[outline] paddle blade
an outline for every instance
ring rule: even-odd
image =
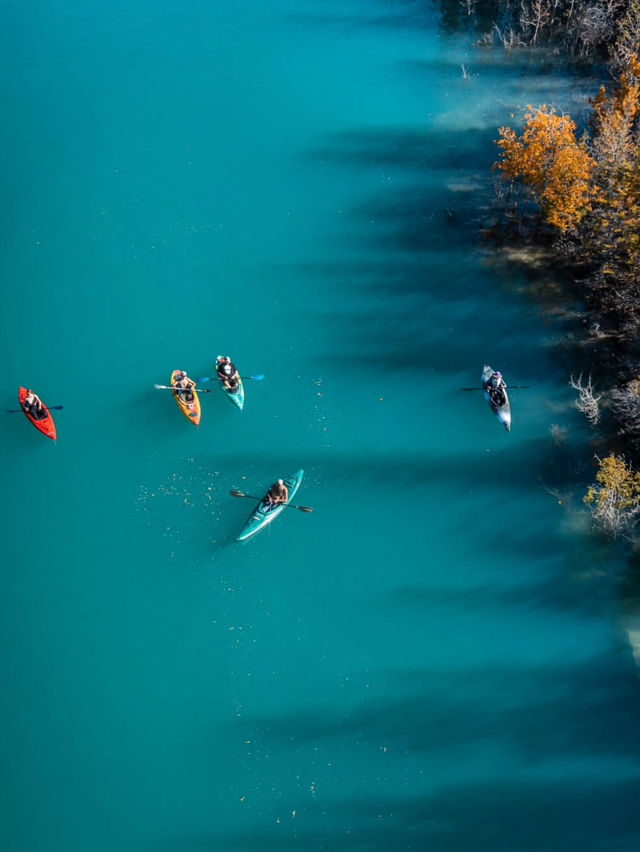
[[[308,513],[310,513],[314,511],[312,507],[304,506],[297,506],[296,508],[300,511]]]
[[[264,375],[262,374],[257,374],[259,375],[255,375],[247,377],[248,379],[256,381],[260,381],[264,380]]]
[[[206,383],[210,381],[211,381],[211,377],[197,377],[196,379],[196,383]]]
[[[248,496],[243,493],[243,492],[235,490],[230,490],[230,495],[236,497],[243,497]]]

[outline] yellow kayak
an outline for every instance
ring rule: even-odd
[[[201,406],[197,391],[193,390],[193,399],[189,401],[185,400],[184,392],[174,390],[174,396],[179,407],[183,414],[196,426],[200,425],[201,415]],[[176,373],[180,371],[174,371],[171,375],[171,385],[175,388],[176,380]]]

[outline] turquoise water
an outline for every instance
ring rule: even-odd
[[[15,414],[2,420],[3,511],[1,847],[8,852],[135,850],[437,850],[441,852],[630,852],[640,847],[638,677],[618,613],[621,558],[587,536],[579,506],[551,493],[590,473],[571,469],[590,438],[571,406],[566,365],[556,352],[564,330],[545,317],[517,274],[496,265],[478,233],[489,212],[495,129],[528,101],[585,105],[578,84],[441,36],[435,13],[413,4],[369,2],[87,3],[38,0],[2,6],[2,335],[4,407],[16,407],[18,385],[31,384],[49,404],[62,404],[55,446]],[[168,392],[152,389],[177,368],[211,376],[215,354],[229,351],[244,375],[265,374],[264,382],[248,381],[242,415],[219,392],[205,395],[200,429],[184,420]],[[287,512],[254,540],[234,542],[253,503],[228,496],[231,487],[259,495],[273,479],[300,467],[307,473],[296,499],[315,513]],[[458,389],[477,384],[485,361],[532,389],[512,391],[513,432],[502,431],[479,394]],[[552,440],[552,425],[568,431],[564,445]]]

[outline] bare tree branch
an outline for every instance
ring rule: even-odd
[[[586,384],[582,383],[582,372],[576,381],[571,374],[569,384],[573,389],[578,391],[579,396],[575,403],[576,407],[587,419],[591,425],[597,425],[600,419],[600,412],[599,403],[603,395],[595,396],[590,375]]]

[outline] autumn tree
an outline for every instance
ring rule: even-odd
[[[586,139],[577,140],[576,126],[569,116],[561,115],[544,105],[538,109],[528,106],[525,116],[524,130],[520,136],[508,126],[499,129],[500,139],[496,142],[502,154],[495,165],[505,181],[525,186],[540,207],[547,222],[563,233],[574,230],[590,208],[591,190],[591,174],[596,162],[588,153]]]
[[[628,67],[633,57],[640,53],[640,0],[628,0],[624,8],[624,14],[616,21],[616,32],[611,52],[613,67],[619,71]]]
[[[585,232],[589,238],[587,248],[592,252],[593,244],[607,262],[635,264],[640,258],[640,150],[637,133],[637,123],[640,112],[640,64],[633,54],[626,70],[621,74],[618,87],[609,95],[603,86],[593,101],[592,131],[593,135],[592,149],[597,165],[593,173],[592,214],[585,223]]]
[[[521,136],[509,127],[500,128],[497,144],[502,153],[496,167],[511,186],[525,186],[541,209],[546,221],[562,234],[573,233],[579,243],[582,260],[603,264],[603,275],[614,274],[621,264],[640,269],[640,142],[637,128],[640,115],[640,63],[633,53],[616,86],[610,94],[603,86],[592,102],[591,135],[576,139],[576,125],[569,116],[557,115],[553,109],[528,107]]]
[[[583,499],[585,504],[590,507],[595,528],[599,531],[613,538],[622,533],[629,532],[640,516],[640,477],[622,457],[612,454],[604,459],[598,459],[599,467],[596,477],[596,484],[591,486]]]

